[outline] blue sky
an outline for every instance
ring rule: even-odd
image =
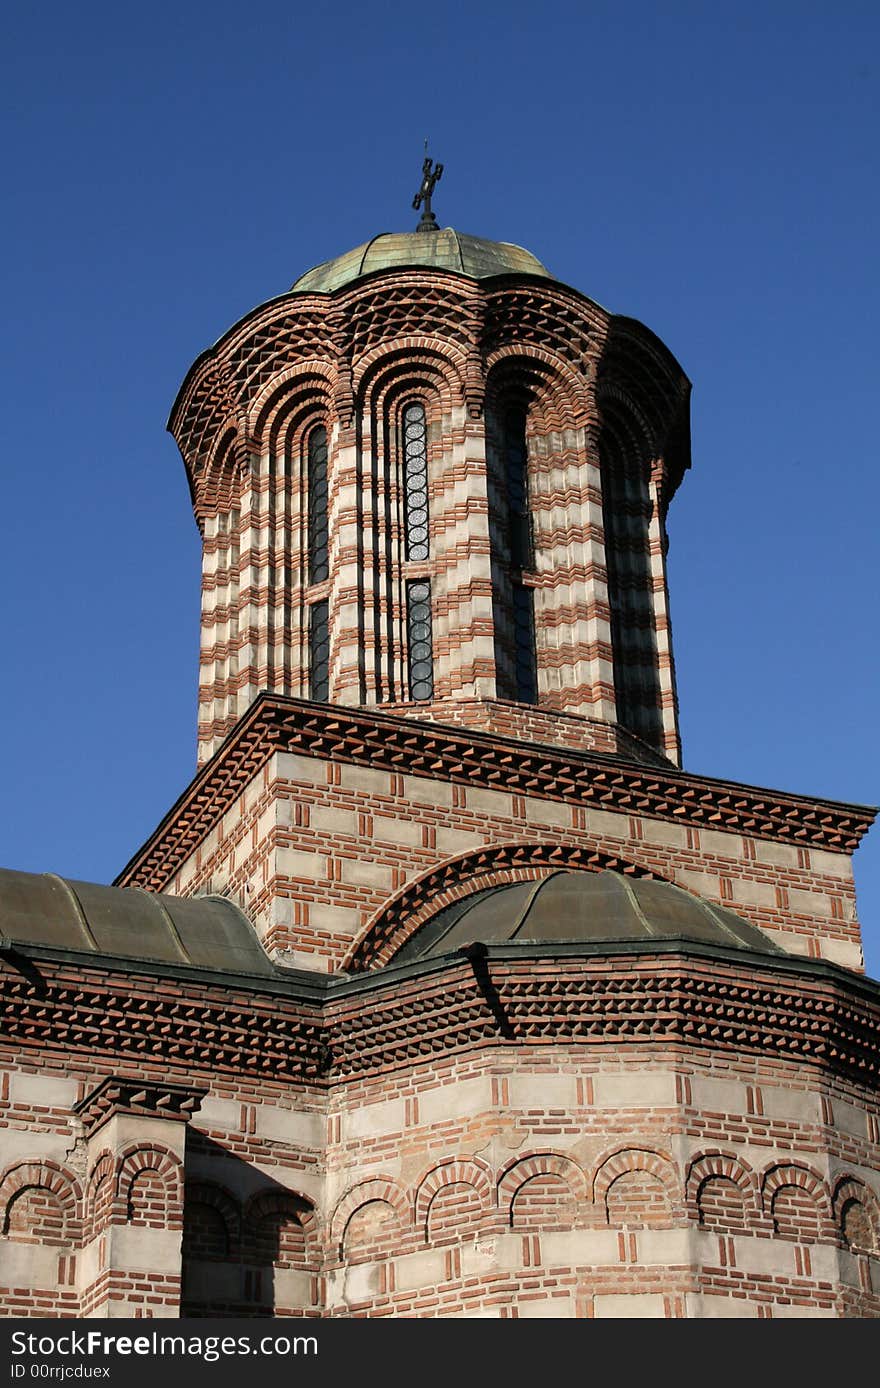
[[[5,650],[0,856],[3,865],[109,882],[185,787],[194,769],[200,554],[182,465],[163,423],[190,361],[254,304],[284,291],[301,271],[382,231],[410,228],[424,137],[446,168],[435,202],[441,224],[528,246],[554,273],[611,309],[642,319],[666,341],[693,380],[693,466],[671,508],[669,572],[685,756],[689,770],[831,798],[873,803],[880,797],[877,745],[877,323],[879,11],[875,3],[596,3],[334,6],[196,4],[19,6],[6,17],[2,88],[7,128],[3,366],[5,573],[0,609]],[[854,859],[870,972],[880,976],[880,828]]]

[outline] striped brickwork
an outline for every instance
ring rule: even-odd
[[[257,310],[196,363],[173,410],[171,426],[185,458],[204,544],[199,759],[207,760],[260,690],[309,697],[309,608],[326,600],[329,614],[329,700],[355,706],[406,704],[410,699],[405,585],[417,579],[430,584],[434,704],[455,701],[458,720],[487,700],[518,701],[513,675],[514,601],[531,604],[537,692],[533,707],[585,719],[582,746],[609,747],[633,737],[672,761],[678,761],[677,717],[663,555],[665,510],[688,456],[681,437],[689,384],[665,348],[641,326],[617,320],[564,285],[514,276],[480,283],[446,272],[408,269],[372,276],[329,295],[291,294]],[[429,556],[408,561],[405,548],[401,415],[413,401],[424,405],[428,429]],[[525,412],[529,555],[510,570],[504,473],[496,421],[512,402]],[[328,431],[329,576],[310,583],[306,449],[309,431],[318,425]]]

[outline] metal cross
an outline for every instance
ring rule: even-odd
[[[421,186],[413,201],[413,209],[418,210],[422,207],[422,216],[418,225],[417,230],[421,232],[439,230],[436,217],[431,208],[431,200],[434,189],[442,175],[444,166],[438,163],[435,167],[432,159],[426,155],[423,164]]]

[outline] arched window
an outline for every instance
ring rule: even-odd
[[[424,405],[419,402],[413,402],[405,406],[403,414],[404,499],[405,517],[405,556],[407,561],[426,561],[429,555],[428,469],[427,464],[427,431]]]
[[[654,599],[650,549],[650,525],[652,510],[648,474],[649,445],[638,440],[608,409],[600,441],[600,456],[603,502],[603,519],[617,716],[619,723],[658,749],[662,748],[661,694],[654,617]]]
[[[309,699],[325,703],[329,695],[329,601],[325,599],[312,604],[309,611]]]
[[[407,565],[427,562],[430,556],[427,427],[425,407],[420,401],[413,401],[404,406],[401,417],[403,470],[404,538],[404,558]],[[405,584],[409,698],[416,701],[427,701],[433,698],[433,662],[430,578],[426,576],[408,577]]]
[[[327,465],[327,430],[320,424],[309,433],[307,444],[308,534],[308,575],[310,584],[324,582],[329,576],[328,542],[328,488]]]
[[[534,704],[538,698],[535,641],[533,589],[523,580],[523,571],[533,567],[533,551],[528,491],[528,459],[526,435],[526,408],[518,404],[511,404],[494,413],[490,424],[501,513],[494,531],[493,577],[497,691],[500,697]]]

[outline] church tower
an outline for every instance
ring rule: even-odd
[[[428,225],[413,233],[383,235],[299,277],[288,294],[257,309],[199,358],[184,382],[169,423],[185,461],[204,549],[199,756],[207,759],[261,690],[613,753],[651,764],[680,759],[664,558],[666,509],[689,461],[688,380],[661,341],[635,321],[616,317],[556,279],[528,251]]]
[[[0,1114],[8,1156],[0,1173],[0,1306],[10,1314],[221,1316],[763,1317],[880,1316],[880,986],[864,977],[850,856],[875,816],[872,809],[710,778],[682,769],[665,564],[667,509],[689,463],[688,378],[656,336],[556,280],[529,251],[438,227],[430,202],[441,170],[425,160],[416,230],[383,235],[311,270],[233,327],[190,368],[171,414],[204,547],[196,777],[111,887],[0,870],[0,981],[9,1028],[0,1047]]]

